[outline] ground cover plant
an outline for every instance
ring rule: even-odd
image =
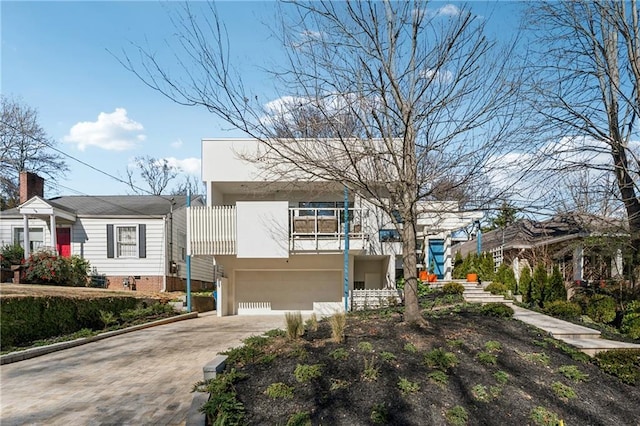
[[[504,309],[496,316],[496,308],[482,309],[479,305],[461,304],[422,311],[429,326],[421,327],[404,323],[401,308],[347,314],[338,340],[329,320],[319,321],[315,332],[308,329],[293,343],[282,333],[271,332],[269,338],[247,340],[244,346],[230,350],[227,370],[243,376],[233,382],[233,394],[232,415],[242,414],[237,424],[287,424],[294,420],[300,424],[361,425],[377,424],[434,425],[558,424],[561,419],[565,424],[635,424],[640,416],[640,387],[633,385],[640,355],[625,353],[591,359],[546,336],[543,332],[511,318]],[[209,404],[207,412],[212,422],[222,419],[220,411]],[[427,295],[434,300],[443,295],[434,290]],[[268,365],[259,361],[275,353]],[[611,374],[621,374],[623,380]]]

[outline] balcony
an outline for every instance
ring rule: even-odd
[[[288,236],[288,247],[289,253],[318,252],[332,252],[343,251],[345,243],[344,220],[344,209],[334,208],[288,208],[288,212],[281,211],[282,224],[286,227],[284,220],[288,220],[288,230],[284,229],[283,237]],[[190,231],[191,251],[192,255],[238,255],[238,218],[236,206],[215,206],[213,207],[191,207],[190,212]],[[364,221],[367,213],[362,209],[349,208],[349,230],[350,250],[364,250],[368,236],[365,232]],[[274,228],[274,235],[280,232]],[[282,216],[288,214],[288,218]]]

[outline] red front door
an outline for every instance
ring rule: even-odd
[[[65,257],[71,257],[71,237],[70,228],[56,228],[56,248],[60,256]]]

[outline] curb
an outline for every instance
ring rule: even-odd
[[[15,352],[0,356],[0,365],[12,363],[41,356],[47,354],[82,345],[112,337],[131,332],[166,324],[198,317],[198,312],[192,312],[163,319],[122,329],[105,332],[94,336],[56,343],[45,346],[32,348],[21,351]]]

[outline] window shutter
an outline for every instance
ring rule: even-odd
[[[139,254],[139,258],[146,258],[146,225],[144,224],[139,224],[138,227],[138,231],[139,233],[138,238]]]
[[[110,224],[106,224],[106,230],[107,252],[107,258],[114,258],[114,225]]]

